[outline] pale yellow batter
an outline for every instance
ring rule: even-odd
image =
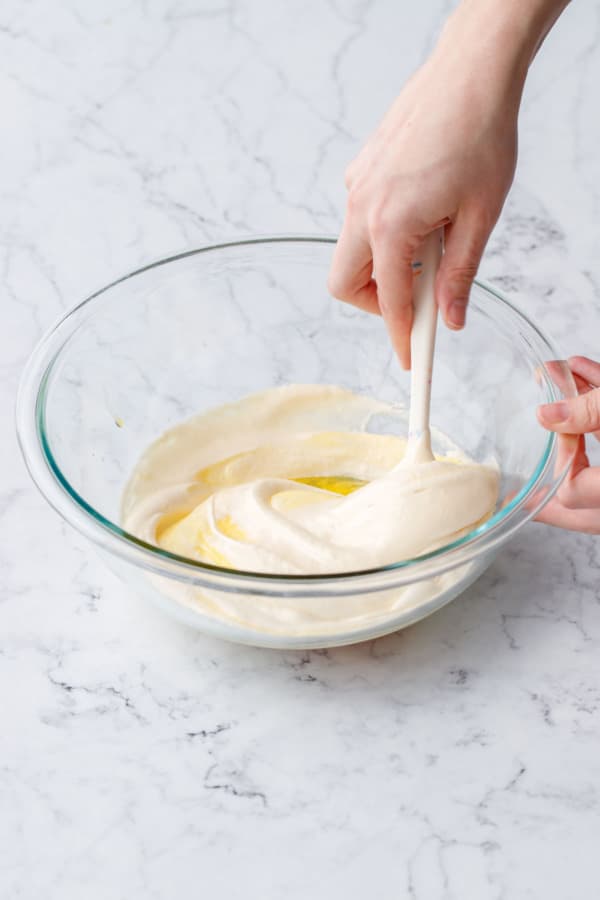
[[[324,574],[365,570],[405,560],[454,541],[486,519],[494,511],[498,494],[498,472],[494,466],[475,464],[446,440],[447,453],[430,463],[401,463],[407,442],[401,437],[365,431],[372,416],[393,414],[388,405],[335,387],[296,385],[269,390],[183,422],[165,433],[143,453],[126,489],[123,502],[123,524],[130,532],[171,552],[209,564],[249,572],[291,574]]]

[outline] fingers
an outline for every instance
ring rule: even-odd
[[[561,393],[568,396],[572,393],[572,383],[575,378],[567,362],[563,360],[546,360],[542,366],[537,368],[535,374],[536,380],[539,385],[543,384],[545,380],[545,376],[549,376],[550,380],[557,386]]]
[[[359,229],[353,226],[351,218],[347,216],[335,249],[328,280],[328,288],[332,295],[371,313],[378,313],[383,316],[395,351],[405,369],[410,368],[410,335],[413,318],[413,253],[419,242],[418,238],[410,239],[388,230],[372,239],[360,233]]]
[[[569,365],[573,374],[577,388],[579,394],[585,393],[594,388],[600,386],[600,363],[594,361],[586,357],[577,356],[569,358]],[[593,433],[599,442],[600,440],[600,430]]]
[[[558,498],[554,497],[536,517],[536,521],[564,529],[593,534],[600,534],[600,509],[569,509],[564,507]]]
[[[580,434],[592,433],[600,430],[600,388],[596,388],[574,398],[567,399],[557,402],[540,406],[537,411],[539,421],[545,428],[559,433]]]
[[[600,387],[600,363],[594,361],[586,357],[579,356],[575,356],[568,359],[569,366],[576,377],[582,379],[593,387]]]
[[[580,376],[573,372],[573,379],[574,379],[578,394],[588,393],[587,392],[592,389],[589,383]]]
[[[577,438],[570,436],[560,435],[558,459],[566,465],[572,457],[571,467],[558,492],[557,496],[562,506],[569,509],[600,508],[600,469],[590,467],[589,461],[586,451],[585,438],[581,436]],[[575,445],[573,454],[573,443],[575,439]]]
[[[585,438],[581,436],[567,434],[558,436],[557,456],[554,469],[556,475],[560,474],[569,468],[569,477],[572,477],[575,467],[576,460],[577,462],[577,472],[584,465],[588,464],[587,457],[585,454]]]
[[[374,250],[374,266],[379,308],[387,326],[393,345],[404,369],[410,368],[410,335],[413,318],[413,284],[412,251],[407,245],[403,246],[400,241],[396,245],[388,239],[375,245]]]
[[[600,467],[587,467],[573,478],[565,482],[561,487],[558,495],[561,503],[565,508],[578,510],[588,508],[596,508],[600,511]]]
[[[596,534],[600,534],[600,468],[590,468],[585,448],[585,438],[581,436],[576,438],[572,435],[559,435],[557,467],[560,471],[572,459],[571,469],[556,496],[536,515],[536,521],[570,530]]]
[[[455,222],[446,228],[445,249],[436,281],[436,294],[441,314],[448,327],[458,330],[465,325],[467,306],[472,283],[478,269],[492,225],[488,218],[482,218],[478,211],[469,211],[465,209],[458,212]]]
[[[563,393],[569,393],[569,385],[570,373],[574,379],[578,394],[585,394],[593,390],[600,381],[600,364],[585,357],[577,356],[569,359],[568,364],[562,361],[549,361],[544,364],[553,381]],[[549,416],[552,416],[556,409],[555,403],[546,408],[542,407],[539,419],[542,424],[549,428]],[[594,431],[596,438],[600,440],[600,431]]]
[[[336,246],[328,280],[328,288],[332,295],[371,313],[379,313],[376,284],[372,278],[373,266],[372,254],[369,242],[357,229],[353,227],[347,217]]]

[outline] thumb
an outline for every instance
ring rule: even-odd
[[[449,327],[456,330],[461,329],[465,323],[468,300],[473,280],[477,272],[489,234],[481,215],[461,210],[454,223],[446,228],[445,239],[445,249],[436,280],[436,295],[442,317]]]
[[[600,431],[600,388],[596,388],[574,398],[540,406],[537,412],[540,423],[548,429],[559,433],[582,434]]]

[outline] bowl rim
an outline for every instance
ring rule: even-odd
[[[43,496],[62,518],[103,549],[150,572],[177,580],[231,592],[273,596],[312,596],[317,589],[323,595],[349,595],[382,590],[443,574],[489,551],[495,550],[538,513],[559,488],[571,465],[572,455],[559,472],[550,473],[550,467],[555,461],[558,441],[556,433],[549,432],[543,452],[529,480],[513,498],[481,525],[454,541],[411,559],[365,570],[317,575],[289,575],[240,571],[199,562],[170,552],[136,537],[92,507],[71,485],[56,461],[47,438],[45,420],[47,391],[53,368],[63,349],[87,317],[89,305],[116,286],[156,268],[214,251],[278,243],[296,244],[301,243],[335,245],[337,236],[280,234],[252,236],[205,245],[153,261],[112,281],[69,309],[38,341],[24,368],[17,393],[16,422],[18,441],[28,471]],[[566,396],[576,396],[577,390],[570,369],[559,355],[552,341],[514,304],[499,291],[485,282],[475,278],[474,284],[506,308],[528,329],[550,354],[553,363],[561,364]],[[558,397],[552,381],[546,376],[551,400]],[[537,490],[542,492],[541,500],[531,501]],[[523,513],[517,521],[512,514],[517,512]],[[539,363],[545,372],[547,366],[542,359]]]

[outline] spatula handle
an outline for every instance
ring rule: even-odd
[[[437,320],[437,306],[434,290],[435,280],[443,250],[443,229],[438,229],[427,236],[420,249],[418,259],[414,264],[415,272],[413,292],[414,318],[411,336],[411,394],[409,418],[409,444],[407,451],[415,460],[426,461],[433,459],[429,426],[432,370]]]

